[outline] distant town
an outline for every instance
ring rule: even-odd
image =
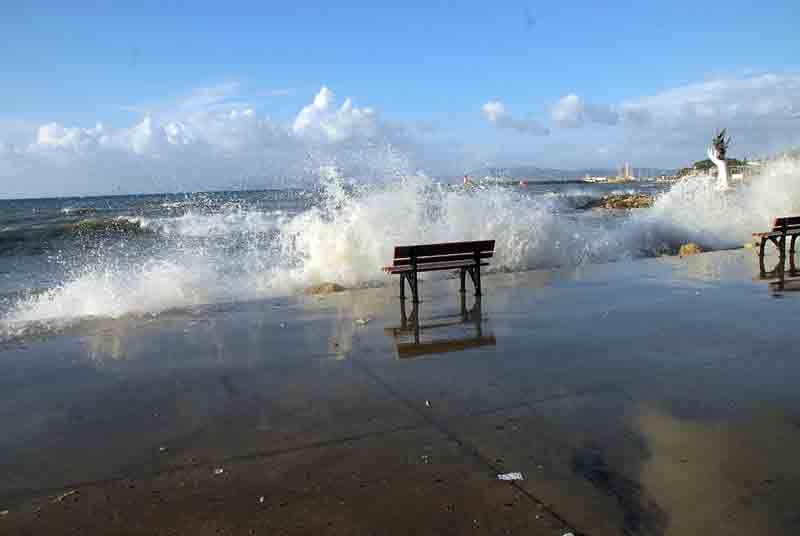
[[[716,177],[718,169],[710,159],[704,159],[692,163],[682,168],[673,169],[646,167],[635,167],[625,162],[616,169],[602,168],[590,168],[574,170],[566,170],[550,168],[540,168],[533,166],[522,166],[502,168],[498,167],[488,167],[474,170],[466,175],[471,181],[481,183],[497,183],[525,185],[529,182],[571,181],[606,184],[622,183],[635,181],[656,182],[675,182],[691,177],[701,176]],[[769,163],[783,159],[800,159],[800,149],[795,149],[764,158],[727,158],[731,182],[745,182],[752,176]]]

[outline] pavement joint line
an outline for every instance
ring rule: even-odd
[[[401,402],[409,409],[418,415],[431,426],[441,433],[445,438],[458,444],[465,453],[487,467],[495,474],[500,474],[500,469],[484,456],[472,445],[449,430],[443,424],[396,391],[393,387],[358,358],[352,356],[352,362],[377,383],[383,387],[388,393]],[[511,482],[512,486],[519,492],[564,526],[564,529],[569,530],[576,536],[588,536],[587,534],[577,531],[572,524],[554,510],[546,503],[531,493],[517,482]]]
[[[269,451],[258,451],[214,460],[202,461],[177,465],[150,472],[144,472],[138,475],[123,475],[101,479],[72,482],[59,486],[23,489],[0,495],[0,500],[8,502],[30,500],[42,495],[48,495],[68,489],[82,490],[91,487],[139,479],[148,477],[152,478],[174,474],[189,470],[216,467],[226,463],[267,459],[278,456],[311,450],[347,444],[401,432],[420,430],[430,426],[427,422],[417,422],[384,430],[369,432],[314,442],[306,444]]]

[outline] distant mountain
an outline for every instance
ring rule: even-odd
[[[549,168],[541,168],[533,166],[516,166],[512,167],[488,167],[478,168],[468,173],[474,179],[479,179],[485,177],[494,177],[518,180],[541,181],[566,180],[574,180],[583,179],[586,175],[593,176],[605,176],[612,177],[619,174],[619,168],[588,168],[569,170]],[[632,167],[632,173],[638,178],[643,178],[674,174],[676,170],[670,169],[643,167]]]

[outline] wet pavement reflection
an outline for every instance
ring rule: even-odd
[[[800,293],[776,301],[765,290],[751,253],[740,251],[549,272],[486,275],[482,299],[460,296],[454,280],[423,280],[425,301],[416,308],[397,299],[396,289],[382,288],[204,308],[157,317],[90,322],[58,335],[33,339],[0,351],[0,420],[0,534],[118,533],[133,534],[512,534],[575,535],[796,534],[800,531],[800,465],[794,460],[800,446],[800,365],[795,352]],[[521,471],[524,480],[501,483],[497,474]],[[783,273],[781,293],[795,285],[791,275]]]
[[[473,307],[468,310],[466,306],[467,299],[464,293],[459,293],[459,315],[442,316],[420,321],[420,304],[410,303],[411,309],[407,314],[407,300],[400,299],[400,327],[384,327],[385,334],[394,337],[398,358],[414,358],[427,355],[455,352],[488,345],[496,345],[495,335],[484,333],[484,320],[481,307],[481,297],[475,297]],[[425,337],[431,330],[443,335],[437,336]],[[467,327],[467,334],[461,329],[457,328]]]

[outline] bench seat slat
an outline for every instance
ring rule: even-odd
[[[412,251],[419,257],[471,253],[476,251],[487,252],[493,252],[495,243],[495,240],[485,240],[483,241],[475,241],[452,243],[428,244],[409,246],[399,246],[395,248],[394,255],[395,258],[407,258],[411,256]]]
[[[459,261],[435,263],[419,265],[418,264],[416,272],[421,272],[452,269],[456,269],[476,265],[473,260],[466,260],[464,261]],[[387,266],[383,268],[384,271],[393,274],[403,273],[413,271],[413,267],[410,265],[404,265],[402,266]],[[489,263],[482,262],[479,266],[488,266]]]
[[[775,221],[775,227],[783,225],[791,226],[800,225],[800,219],[799,215],[794,217],[787,217],[777,218]]]
[[[762,237],[781,236],[783,233],[780,231],[770,231],[768,232],[756,233],[752,233],[752,236],[757,237]]]
[[[758,233],[753,233],[753,236],[765,237],[776,236],[780,236],[785,233],[783,230],[773,230],[773,231]],[[785,231],[786,235],[793,235],[800,234],[800,228],[790,228]]]
[[[435,263],[471,260],[475,258],[474,252],[466,253],[448,255],[441,255],[421,257],[417,257],[416,261],[418,266]],[[396,258],[393,264],[396,266],[408,265],[410,262],[410,258]],[[493,257],[493,252],[483,252],[478,254],[479,259],[489,259]]]

